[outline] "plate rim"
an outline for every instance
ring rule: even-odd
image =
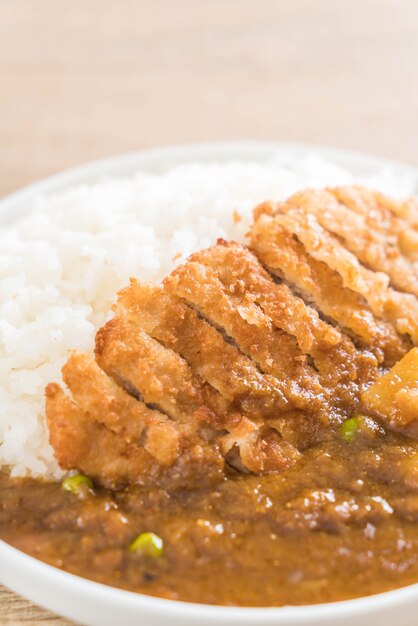
[[[78,585],[84,587],[89,591],[95,591],[102,597],[104,593],[108,598],[125,601],[135,608],[139,605],[166,613],[189,613],[189,617],[195,616],[204,609],[205,613],[211,613],[213,617],[225,617],[242,620],[248,614],[266,617],[273,617],[285,616],[295,619],[295,623],[308,616],[312,619],[319,617],[328,617],[327,613],[333,614],[338,610],[353,618],[360,613],[362,614],[374,611],[374,603],[379,604],[379,609],[391,607],[401,602],[403,598],[395,598],[394,595],[407,597],[414,593],[414,599],[418,597],[418,583],[397,588],[393,590],[341,601],[302,605],[287,605],[276,607],[256,607],[213,605],[165,598],[127,590],[102,583],[72,573],[49,564],[26,553],[0,539],[0,557],[2,552],[20,561],[19,566],[25,566],[29,561],[41,580],[45,580],[52,576],[63,581],[75,590]]]

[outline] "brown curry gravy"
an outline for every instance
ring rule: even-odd
[[[0,475],[0,537],[25,552],[55,566],[100,582],[134,591],[172,599],[222,605],[273,606],[327,602],[363,596],[418,582],[418,452],[415,442],[402,436],[371,430],[350,443],[335,438],[306,452],[301,463],[282,474],[262,477],[232,475],[215,489],[168,494],[162,490],[146,490],[136,486],[115,492],[97,489],[95,494],[82,499],[61,489],[60,484]],[[164,555],[157,560],[130,553],[127,548],[134,538],[143,531],[153,531],[164,539]]]

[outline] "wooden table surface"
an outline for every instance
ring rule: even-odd
[[[223,139],[281,139],[327,144],[373,153],[418,165],[418,1],[412,0],[141,0],[0,0],[0,197],[40,177],[95,158],[139,148],[181,142]],[[0,625],[69,624],[0,588]]]

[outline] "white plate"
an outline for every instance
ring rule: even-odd
[[[30,557],[0,541],[0,582],[36,603],[64,616],[90,626],[167,626],[219,626],[223,625],[236,626],[337,626],[369,626],[374,623],[383,626],[416,626],[418,610],[418,584],[390,592],[356,600],[314,606],[254,609],[250,608],[217,607],[165,600],[120,590],[86,580],[59,570]],[[37,194],[54,192],[77,184],[93,182],[111,176],[127,176],[139,170],[159,173],[186,162],[224,162],[232,159],[264,162],[280,151],[301,157],[312,152],[333,161],[357,175],[370,176],[386,167],[415,179],[418,191],[418,170],[406,165],[355,153],[309,145],[268,142],[233,142],[188,145],[148,150],[98,161],[51,177],[15,193],[0,202],[0,221],[5,224],[24,212]]]

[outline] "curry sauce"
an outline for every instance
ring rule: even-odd
[[[2,539],[33,556],[62,569],[100,582],[138,592],[172,599],[213,604],[249,606],[275,606],[336,601],[375,593],[418,582],[418,453],[416,444],[402,435],[384,432],[369,421],[354,440],[337,436],[306,452],[300,464],[278,475],[259,476],[241,475],[231,470],[230,475],[216,487],[175,493],[132,486],[115,492],[97,487],[83,498],[63,491],[60,484],[28,479],[14,479],[4,474],[0,477],[0,535]],[[133,539],[143,531],[152,531],[163,539],[164,549],[158,559],[128,551]]]

